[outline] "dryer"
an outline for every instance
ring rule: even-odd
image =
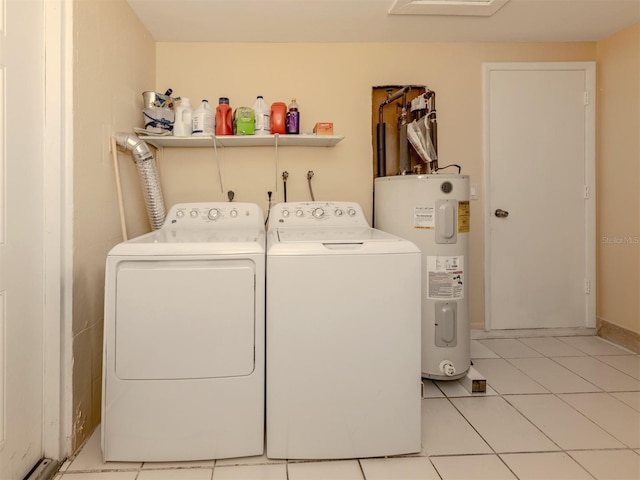
[[[260,455],[264,448],[264,347],[265,235],[263,212],[257,205],[245,203],[192,203],[174,205],[161,229],[117,245],[109,252],[106,265],[101,445],[105,461],[177,461]]]
[[[271,208],[267,233],[267,456],[271,458],[306,459],[371,457],[412,453],[421,451],[420,292],[420,250],[410,242],[370,227],[359,205],[352,202],[304,202],[277,204]]]

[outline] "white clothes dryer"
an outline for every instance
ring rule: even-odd
[[[253,203],[192,203],[174,205],[161,229],[117,245],[109,252],[106,263],[103,375],[101,442],[105,461],[181,461],[259,455],[264,451],[264,348],[265,232],[263,211]]]
[[[370,227],[359,205],[351,202],[279,203],[271,208],[267,235],[267,456],[271,458],[306,459],[357,458],[414,453],[421,450],[421,353],[420,250],[410,242]]]

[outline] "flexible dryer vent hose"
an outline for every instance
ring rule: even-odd
[[[166,212],[160,184],[157,173],[154,156],[150,151],[147,144],[135,135],[130,133],[116,133],[114,136],[118,147],[124,150],[128,150],[132,152],[133,159],[137,167],[140,180],[143,191],[143,195],[147,210],[149,221],[153,230],[161,229],[166,217]]]

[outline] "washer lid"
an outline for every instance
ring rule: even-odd
[[[382,231],[368,227],[287,227],[287,228],[277,228],[278,240],[282,243],[320,243],[324,244],[337,243],[343,244],[352,243],[362,243],[387,241],[403,241],[400,238]]]

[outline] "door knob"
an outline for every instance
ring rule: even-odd
[[[500,218],[504,218],[508,217],[509,213],[510,212],[500,209],[496,209],[495,214],[496,217]]]

